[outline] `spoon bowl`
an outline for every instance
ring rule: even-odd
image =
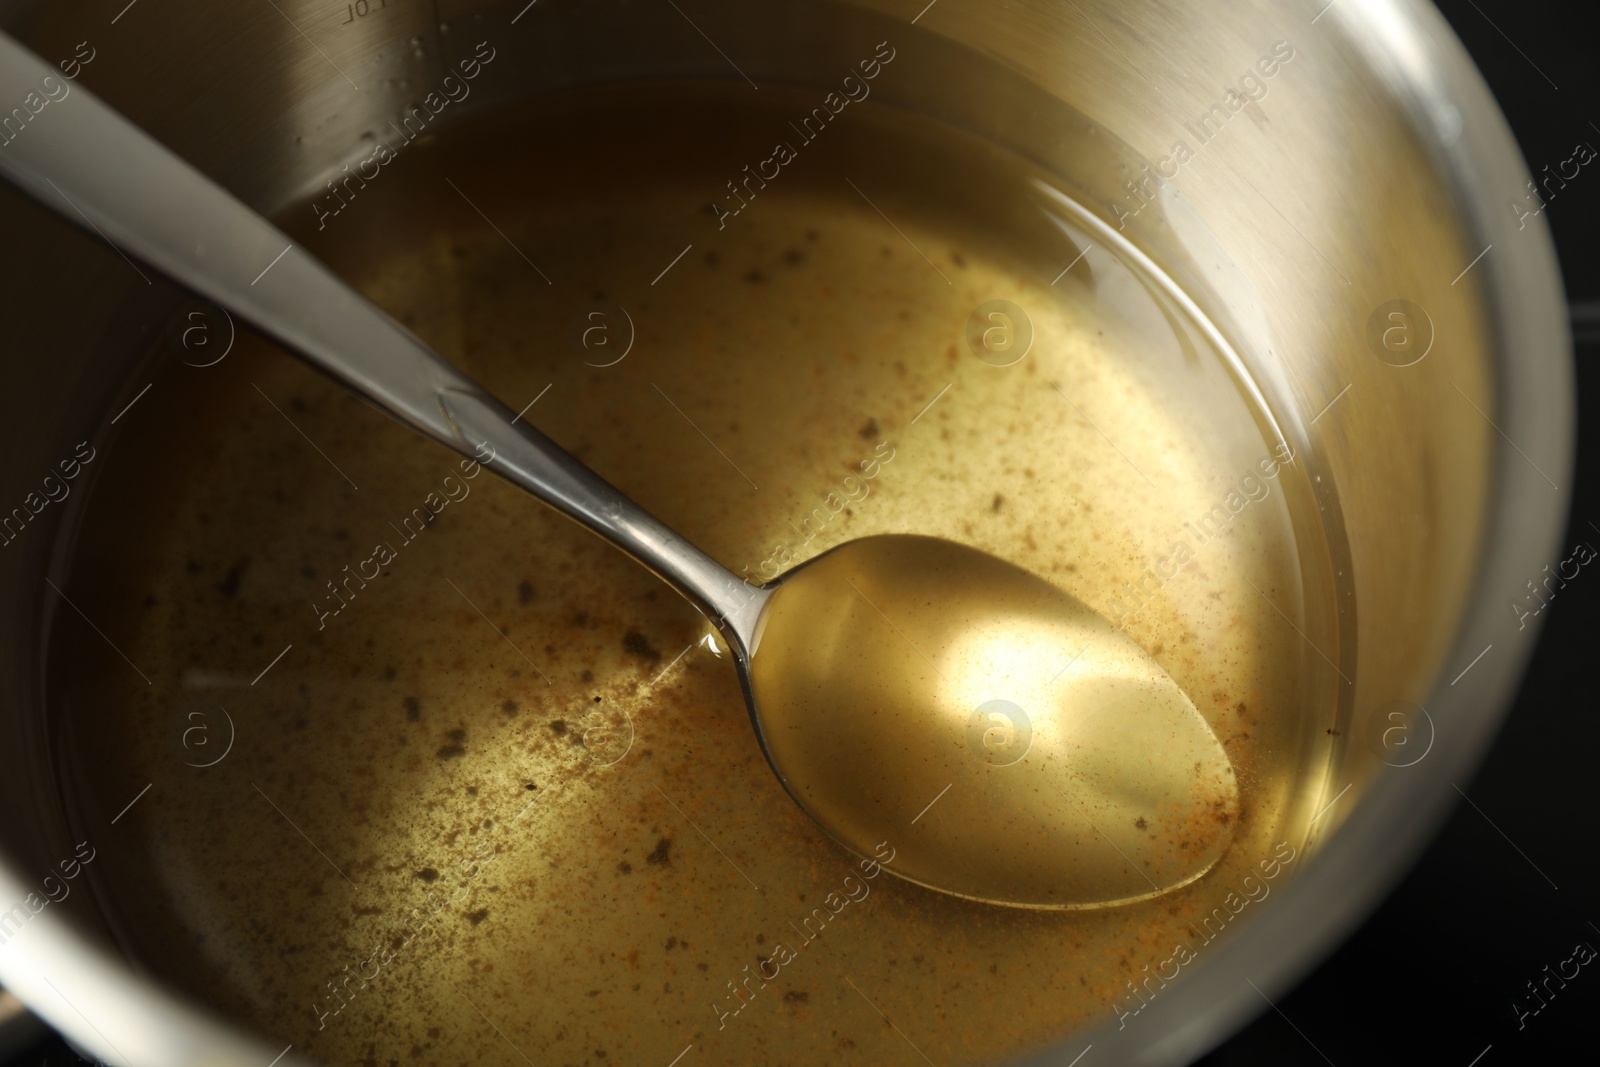
[[[790,793],[831,835],[865,857],[886,841],[896,857],[886,869],[921,885],[980,900],[1031,907],[1083,908],[1130,902],[1166,892],[1201,877],[1226,851],[1238,815],[1238,790],[1231,762],[1210,727],[1178,685],[1138,644],[1084,604],[1026,571],[973,548],[936,538],[894,534],[849,542],[780,577],[758,623],[748,668],[753,719],[770,762]]]

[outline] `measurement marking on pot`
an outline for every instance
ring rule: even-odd
[[[110,422],[111,425],[115,425],[117,421],[131,409],[149,390],[153,386],[153,382],[146,385]]]
[[[755,89],[760,89],[727,55],[703,30],[678,7],[674,0],[667,0],[677,12],[714,48],[735,71]]]
[[[1463,278],[1467,272],[1493,248],[1492,242],[1470,262],[1456,277],[1449,285],[1453,286]]]
[[[293,246],[291,243],[270,262],[256,277],[249,285],[254,286],[276,263],[282,259]]]
[[[725,459],[755,490],[759,491],[759,488],[704,431],[684,412],[657,384],[651,384],[675,410]]]
[[[917,1047],[891,1019],[846,976],[845,980],[890,1026],[932,1067],[932,1062],[921,1049]]]
[[[95,223],[53,182],[46,178],[46,180],[51,186],[95,231],[109,245],[133,268],[148,285],[153,284],[123,251],[119,246],[110,241]]]
[[[1353,386],[1353,382],[1348,384],[1310,421],[1310,425],[1312,425],[1332,408]]]
[[[259,786],[252,782],[252,786],[268,802],[311,847],[348,883],[359,892],[358,887],[344,873],[283,811],[261,790]]]
[[[1314,824],[1336,804],[1353,786],[1353,781],[1343,789],[1308,822],[1308,827]]]
[[[1311,21],[1311,24],[1315,24],[1318,20],[1332,8],[1337,1],[1338,0],[1330,0],[1318,13]]]
[[[690,243],[653,279],[650,285],[653,286],[684,257],[692,247],[692,243]]]
[[[52,580],[46,578],[46,583],[94,629],[136,672],[145,680],[147,685],[153,684],[135,664],[88,617],[77,605],[70,600]]]
[[[1499,428],[1497,424],[1462,391],[1453,381],[1452,385],[1461,396],[1505,439],[1544,480],[1559,492],[1559,487],[1528,457],[1526,453]]]
[[[353,488],[359,491],[359,486],[351,480],[311,438],[271,400],[257,384],[252,382],[253,386],[282,417],[329,463]]]
[[[359,87],[328,57],[326,53],[311,40],[282,10],[274,0],[267,0],[274,8],[291,26],[309,44],[337,71],[356,91],[360,91]]]
[[[537,0],[532,0],[512,19],[510,24],[513,25],[537,3]]]
[[[111,20],[111,24],[113,25],[136,4],[139,0],[132,0]]]
[[[667,1067],[676,1067],[676,1064],[694,1047],[692,1043],[681,1052],[674,1059]]]
[[[1289,1018],[1281,1009],[1256,986],[1254,982],[1246,978],[1247,983],[1283,1018],[1318,1054],[1326,1062],[1333,1067],[1333,1063]]]
[[[1067,273],[1082,260],[1093,245],[1088,243],[1074,260],[1065,267],[1050,283],[1053,287]]]
[[[552,382],[542,389],[539,394],[524,407],[511,421],[512,426],[516,423],[549,390],[553,384]]]
[[[953,782],[945,786],[921,812],[911,820],[912,826],[935,805],[940,798],[952,788]]]
[[[466,996],[449,978],[444,977],[445,982],[463,998],[495,1031],[500,1036],[508,1043],[529,1066],[533,1067],[532,1063],[519,1047],[507,1037],[494,1022]]]
[[[546,281],[547,285],[554,285],[551,281],[537,265],[523,253],[497,225],[446,176],[446,181],[484,220],[531,267]]]
[[[1076,1065],[1092,1047],[1092,1044],[1085,1047],[1066,1067],[1076,1067]]]
[[[273,1061],[266,1066],[268,1067],[274,1067],[294,1046],[290,1044],[275,1057]]]
[[[112,826],[131,809],[152,787],[154,783],[149,783],[110,821]]]
[[[911,20],[911,24],[916,24],[918,20],[930,10],[939,0],[932,0]]]
[[[1458,786],[1452,782],[1452,786],[1485,820],[1493,828],[1530,864],[1555,890],[1559,891],[1559,888],[1503,831]]]
[[[1461,673],[1457,675],[1450,685],[1454,686],[1482,657],[1492,648],[1492,643],[1473,659]]]
[[[1474,1067],[1492,1047],[1492,1044],[1488,1046],[1474,1058],[1475,1059],[1468,1064],[1468,1067]]]
[[[262,679],[283,657],[293,647],[291,643],[281,652],[267,666],[249,685],[253,686]]]
[[[1257,587],[1247,579],[1244,579],[1263,599],[1285,620],[1308,645],[1314,649],[1340,676],[1348,684],[1353,684],[1350,680],[1325,653],[1308,638],[1292,620],[1280,609]]]
[[[911,421],[908,426],[913,425],[935,405],[953,386],[953,382],[946,385]]]
[[[1141,477],[1149,485],[1154,489],[1154,485],[1144,473],[1116,444],[1072,402],[1060,388],[1052,384],[1052,387],[1086,423],[1114,449]]]
[[[496,626],[480,608],[451,580],[446,578],[447,583],[482,617],[506,642],[511,647],[531,666],[548,685],[552,684],[550,680],[538,666],[510,640],[508,636]]]
[[[902,238],[911,247],[934,269],[947,284],[953,284],[950,280],[894,222],[852,181],[846,176],[845,181],[885,220]]]
[[[652,786],[697,833],[737,872],[754,888],[759,892],[759,887],[691,820],[687,816],[660,788],[652,782]]]

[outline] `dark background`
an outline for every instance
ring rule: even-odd
[[[1584,969],[1520,1027],[1511,1002],[1534,1006],[1525,985],[1569,957],[1580,940],[1600,949],[1600,803],[1597,798],[1600,721],[1589,685],[1600,626],[1600,579],[1584,571],[1543,612],[1545,628],[1506,726],[1476,779],[1458,783],[1483,812],[1463,804],[1383,907],[1300,986],[1200,1063],[1202,1067],[1442,1064],[1457,1067],[1600,1062],[1600,961]],[[1595,50],[1600,14],[1594,4],[1532,0],[1441,0],[1440,5],[1500,100],[1532,172],[1569,158],[1580,140],[1600,148],[1600,101]],[[1600,411],[1600,380],[1591,364],[1600,351],[1600,260],[1592,250],[1600,231],[1600,160],[1550,200],[1545,216],[1555,236],[1569,300],[1574,306],[1579,411]],[[1566,546],[1600,537],[1600,498],[1587,476],[1600,467],[1600,437],[1580,420],[1573,506]],[[3,1067],[65,1067],[83,1062],[55,1038],[47,1038]]]

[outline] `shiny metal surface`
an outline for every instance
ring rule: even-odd
[[[250,322],[406,425],[500,474],[626,552],[695,604],[742,650],[749,649],[756,621],[768,594],[744,583],[560,448],[291,241],[287,235],[82,89],[71,104],[0,152],[0,173],[50,207]],[[0,95],[21,98],[55,70],[9,37],[0,33]],[[120,162],[115,170],[98,164],[108,154]]]
[[[271,212],[315,192],[362,152],[361,134],[388,121],[483,39],[505,52],[450,121],[526,96],[582,86],[668,78],[824,83],[814,72],[850,63],[846,30],[894,37],[903,79],[880,82],[880,98],[977,132],[1076,179],[1075,196],[1164,266],[1224,332],[1319,483],[1332,539],[1326,573],[1307,577],[1339,590],[1345,608],[1333,632],[1307,634],[1348,676],[1344,738],[1331,747],[1327,782],[1308,783],[1323,843],[1297,879],[1124,1030],[1113,1023],[1060,1049],[1068,1060],[1092,1044],[1084,1062],[1185,1063],[1261,1007],[1246,977],[1269,995],[1291,982],[1361,918],[1427,840],[1495,730],[1536,630],[1517,631],[1504,605],[1550,557],[1566,505],[1572,434],[1571,369],[1559,280],[1542,218],[1521,226],[1504,204],[1529,178],[1495,104],[1442,19],[1426,3],[1377,0],[1306,3],[1059,2],[898,4],[694,5],[694,26],[667,5],[607,3],[571,12],[556,5],[400,4],[345,25],[346,10],[299,2],[234,9],[120,0],[102,4],[0,3],[0,23],[47,60],[68,60],[83,41],[93,53],[78,80],[257,210]],[[5,508],[108,415],[135,357],[180,297],[144,283],[111,251],[7,191],[0,191],[0,299],[6,391],[27,403],[3,429]],[[53,1024],[112,1062],[264,1064],[280,1051],[135,978],[90,910],[63,907],[42,912],[0,950],[0,979]],[[51,613],[70,610],[47,597],[56,508],[0,553],[0,910],[71,843],[56,795],[37,662]],[[1360,739],[1392,700],[1426,706],[1438,733],[1425,762],[1402,768]],[[1406,368],[1374,351],[1366,333],[1375,313],[1397,299],[1425,310],[1435,337],[1426,358]],[[1190,131],[1281,40],[1295,51],[1260,100],[1214,120],[1203,144]],[[1194,151],[1139,210],[1124,184],[1171,158],[1180,138]],[[939,77],[955,56],[991,62],[985,80]]]

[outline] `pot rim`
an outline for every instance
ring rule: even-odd
[[[1191,976],[1148,1006],[1135,1032],[1110,1022],[1022,1063],[1040,1067],[1097,1046],[1114,1054],[1112,1061],[1156,1066],[1188,1063],[1215,1047],[1308,974],[1368,916],[1412,867],[1464,795],[1457,784],[1474,776],[1512,702],[1537,639],[1538,624],[1506,636],[1504,598],[1558,552],[1570,507],[1575,444],[1576,396],[1565,296],[1552,241],[1543,216],[1523,233],[1513,226],[1496,190],[1523,189],[1531,176],[1503,114],[1465,48],[1437,8],[1423,0],[1333,0],[1315,17],[1358,52],[1406,117],[1450,193],[1467,245],[1483,251],[1459,280],[1474,279],[1487,315],[1495,397],[1492,483],[1477,574],[1427,704],[1437,731],[1428,774],[1389,767],[1371,781],[1348,817],[1322,841],[1278,901],[1214,949]],[[1534,467],[1515,442],[1545,442],[1543,469]],[[1455,687],[1470,668],[1472,685]]]

